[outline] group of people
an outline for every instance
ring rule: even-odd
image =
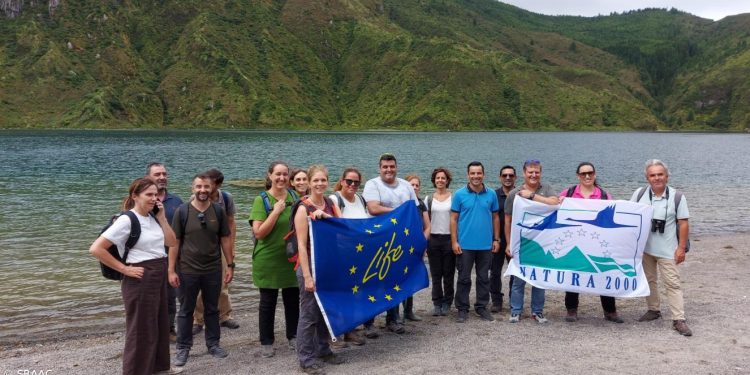
[[[568,197],[588,199],[613,199],[596,181],[596,171],[593,163],[582,162],[575,171],[579,182],[558,193],[542,181],[542,165],[537,159],[523,162],[523,183],[516,187],[516,168],[507,164],[500,169],[498,190],[487,188],[483,163],[474,161],[467,165],[467,185],[451,192],[452,172],[442,167],[433,169],[430,179],[435,192],[420,199],[421,179],[415,175],[399,178],[396,157],[385,153],[378,160],[378,176],[365,182],[362,194],[358,193],[364,177],[356,167],[346,168],[335,183],[332,194],[328,195],[329,177],[327,168],[315,164],[307,170],[291,170],[285,162],[275,161],[267,168],[266,189],[254,199],[249,219],[255,244],[252,256],[253,282],[260,292],[258,320],[262,357],[275,356],[274,341],[275,312],[280,289],[283,303],[288,347],[296,352],[301,371],[314,374],[326,373],[322,365],[344,362],[331,349],[332,342],[317,303],[309,253],[308,221],[333,217],[364,218],[387,213],[412,200],[421,212],[432,286],[433,316],[447,316],[454,305],[457,311],[456,321],[463,324],[469,317],[472,270],[476,274],[474,311],[483,320],[492,321],[503,305],[501,267],[512,258],[509,242],[513,203],[517,196],[555,206]],[[90,252],[106,265],[124,274],[121,286],[126,315],[126,338],[123,359],[123,374],[180,373],[188,360],[194,336],[205,327],[205,341],[209,354],[220,359],[229,355],[220,345],[221,327],[236,328],[240,325],[232,318],[227,285],[233,280],[235,264],[236,208],[231,195],[220,189],[224,175],[214,169],[196,175],[192,181],[192,195],[187,203],[167,191],[167,171],[162,163],[150,163],[145,176],[132,182],[122,208],[135,212],[141,227],[140,237],[122,264],[106,250],[116,244],[121,257],[125,254],[125,244],[131,232],[131,220],[123,214],[91,245]],[[648,186],[635,191],[630,200],[654,206],[654,219],[642,262],[652,294],[647,298],[648,310],[638,321],[661,318],[657,273],[666,287],[674,329],[684,336],[693,335],[685,321],[678,265],[685,260],[689,214],[685,197],[667,184],[669,175],[666,163],[650,159],[644,168]],[[419,321],[411,297],[403,302],[403,316],[398,305],[385,313],[386,329],[397,334],[405,333],[404,319]],[[525,281],[511,276],[508,286],[511,324],[520,321],[524,305]],[[544,315],[544,289],[531,287],[531,318],[538,323],[548,322]],[[600,296],[605,320],[623,323],[617,313],[614,297]],[[566,321],[577,322],[578,293],[565,293]],[[290,261],[285,237],[294,227],[298,251],[295,262]],[[353,331],[334,341],[363,345],[366,340]],[[364,323],[363,335],[375,339],[379,334],[373,319]],[[171,367],[169,355],[170,332],[176,342],[175,367]]]

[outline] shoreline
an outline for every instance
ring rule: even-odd
[[[348,362],[339,366],[326,366],[327,372],[342,374],[357,372],[366,374],[439,372],[444,373],[486,372],[505,369],[523,373],[546,373],[563,370],[570,373],[750,373],[750,318],[746,313],[750,305],[750,295],[747,291],[750,280],[750,232],[695,236],[685,264],[680,266],[682,276],[687,321],[694,332],[694,337],[682,337],[672,329],[666,298],[662,298],[662,319],[644,323],[635,322],[646,309],[645,298],[617,299],[617,308],[625,324],[614,324],[603,320],[598,297],[582,294],[578,323],[565,323],[564,292],[547,291],[544,315],[551,320],[548,325],[538,325],[529,318],[528,306],[530,294],[526,291],[525,310],[520,323],[510,325],[507,301],[493,322],[483,322],[472,311],[466,324],[455,323],[456,309],[446,317],[432,317],[429,288],[415,294],[415,310],[424,320],[420,322],[406,322],[407,334],[398,335],[385,331],[382,315],[375,321],[381,335],[362,346],[337,351]],[[121,371],[121,355],[124,338],[122,329],[92,326],[82,329],[77,327],[41,334],[38,338],[0,347],[0,370],[7,374],[23,370],[51,370],[50,374],[59,373],[97,374]],[[194,374],[234,373],[269,374],[298,372],[296,357],[286,346],[282,307],[279,303],[276,322],[276,357],[261,359],[257,328],[257,311],[235,311],[234,317],[242,326],[236,330],[222,329],[222,345],[231,353],[228,358],[219,361],[206,354],[203,336],[196,337],[185,371]],[[507,278],[503,278],[503,290],[507,292]]]

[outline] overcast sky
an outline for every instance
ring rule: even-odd
[[[625,1],[609,0],[501,0],[502,2],[514,5],[523,9],[538,13],[550,15],[575,15],[586,16],[607,15],[612,12],[620,12],[637,9],[650,8],[675,8],[708,19],[718,20],[730,15],[745,13],[750,13],[750,0],[629,0]]]

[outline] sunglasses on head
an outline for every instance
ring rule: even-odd
[[[534,159],[528,159],[530,160],[526,160],[523,165],[525,167],[531,165],[539,165],[542,163],[538,160]]]
[[[206,215],[203,213],[199,213],[197,216],[198,219],[200,223],[201,227],[205,228],[207,225],[206,219]]]
[[[349,179],[344,179],[344,183],[345,182],[347,186],[360,186],[361,182],[362,181]]]

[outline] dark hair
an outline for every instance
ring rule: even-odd
[[[224,176],[222,172],[216,168],[212,168],[203,173],[210,177],[213,182],[217,185],[222,185],[224,180]]]
[[[155,182],[149,178],[142,177],[136,179],[130,184],[128,192],[128,196],[123,200],[122,206],[122,210],[128,210],[132,209],[135,205],[135,200],[131,197],[139,195],[144,191],[152,186],[156,186]]]
[[[513,166],[509,165],[504,165],[504,166],[500,168],[500,172],[498,173],[502,174],[502,171],[506,169],[512,169],[514,174],[514,175],[518,173],[517,172],[515,168]]]
[[[348,167],[344,169],[344,170],[341,177],[336,183],[333,188],[333,192],[342,190],[343,187],[342,182],[345,178],[347,174],[353,172],[357,174],[359,178],[361,183],[363,178],[361,173],[357,168],[353,167]]]
[[[270,163],[269,168],[268,166],[267,174],[265,177],[265,186],[266,190],[270,189],[272,185],[272,183],[268,175],[272,173],[275,167],[279,165],[283,165],[284,166],[289,170],[288,164],[285,162],[277,160]]]
[[[467,174],[469,170],[469,169],[474,166],[479,166],[482,168],[482,172],[484,172],[484,167],[482,163],[478,161],[471,161],[467,166]]]
[[[435,183],[436,175],[441,172],[445,174],[447,179],[446,188],[449,187],[450,184],[452,180],[452,175],[450,171],[443,167],[438,167],[433,170],[431,176],[431,180],[433,187],[436,187]]]
[[[593,170],[594,173],[596,173],[596,169],[594,165],[590,162],[582,162],[577,166],[576,173],[577,174],[581,173],[580,172],[580,168],[584,166],[590,166]],[[599,187],[599,185],[597,180],[595,177],[594,181],[594,185],[598,187]]]
[[[146,171],[146,176],[150,175],[150,170],[151,172],[152,167],[159,166],[165,167],[164,166],[164,164],[160,162],[152,161],[147,164]]]
[[[192,180],[193,181],[196,179],[200,179],[207,180],[212,182],[214,181],[212,177],[208,174],[204,172],[203,173],[199,173],[194,176]]]
[[[379,159],[379,167],[382,163],[382,161],[394,161],[397,165],[397,161],[394,155],[390,153],[385,153],[381,155]]]
[[[293,187],[292,183],[294,178],[300,173],[305,173],[306,177],[307,175],[307,171],[303,169],[297,168],[295,168],[290,171],[289,176],[288,183],[288,187],[293,188]],[[309,193],[309,188],[308,190],[305,194]],[[309,180],[309,175],[308,178]]]

